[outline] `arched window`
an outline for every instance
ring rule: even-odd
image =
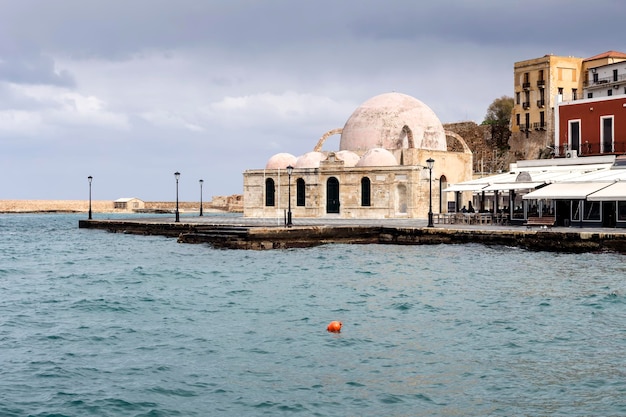
[[[273,179],[271,178],[267,178],[265,182],[265,205],[268,206],[275,206],[275,184]]]
[[[305,190],[305,182],[302,178],[298,178],[296,181],[296,205],[299,206],[305,206],[306,197]]]
[[[363,177],[361,181],[361,206],[370,206],[371,204],[371,182],[369,178],[367,177]]]

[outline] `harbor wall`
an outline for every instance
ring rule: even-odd
[[[143,223],[138,221],[82,220],[78,223],[80,228],[102,229],[111,232],[176,237],[179,243],[201,243],[208,244],[216,248],[261,250],[306,247],[335,243],[354,244],[384,244],[407,245],[438,244],[463,244],[476,243],[488,246],[503,246],[523,248],[528,250],[579,253],[608,251],[626,254],[626,233],[616,232],[529,230],[521,228],[516,230],[500,230],[496,229],[476,230],[445,228],[410,227],[354,226],[304,226],[287,228],[283,227],[249,227],[166,222],[160,223]]]

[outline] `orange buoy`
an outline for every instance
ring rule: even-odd
[[[327,331],[330,332],[338,333],[341,331],[342,323],[343,322],[337,321],[331,321],[327,327]]]

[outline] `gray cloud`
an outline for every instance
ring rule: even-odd
[[[599,0],[591,4],[568,0],[511,2],[480,0],[445,0],[424,3],[411,0],[318,1],[314,2],[236,0],[226,1],[114,0],[0,1],[0,136],[1,198],[84,198],[85,177],[93,174],[95,198],[112,199],[129,195],[151,200],[171,199],[173,172],[180,170],[182,198],[197,198],[197,179],[204,178],[206,192],[214,195],[241,193],[243,170],[262,167],[272,154],[284,151],[298,155],[310,150],[324,132],[343,125],[355,107],[372,96],[392,90],[412,95],[430,105],[443,122],[466,120],[482,121],[488,105],[497,97],[512,94],[512,63],[550,53],[587,57],[612,49],[624,49],[610,40],[623,38],[624,3],[618,0]],[[590,19],[590,11],[602,12],[601,21]]]
[[[48,56],[40,55],[9,55],[3,54],[0,59],[0,81],[19,84],[43,84],[70,87],[75,86],[75,81],[71,73],[65,70],[55,68],[55,63],[53,59]]]

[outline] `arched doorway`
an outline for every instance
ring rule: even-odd
[[[340,213],[339,190],[339,182],[336,177],[331,177],[327,180],[326,189],[326,213]]]
[[[447,188],[447,178],[443,175],[441,175],[439,181],[439,213],[447,213],[448,211],[447,194],[449,193],[442,191]]]

